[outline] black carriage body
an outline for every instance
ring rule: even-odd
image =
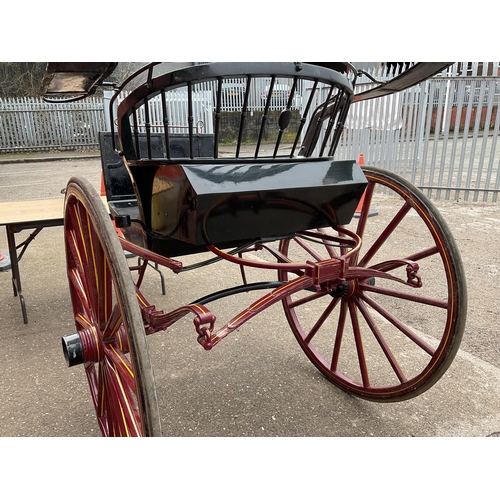
[[[270,165],[266,163],[247,163],[226,165],[186,164],[143,165],[131,167],[132,177],[137,178],[134,171],[139,170],[141,179],[150,178],[149,189],[144,182],[140,183],[140,190],[150,189],[149,193],[142,193],[142,216],[146,225],[156,237],[150,238],[151,247],[162,249],[161,253],[172,255],[172,250],[185,244],[204,248],[208,243],[223,247],[263,238],[275,238],[306,229],[346,224],[350,221],[366,184],[366,180],[359,166],[353,161],[334,162],[326,160],[306,163],[288,162]],[[152,169],[151,175],[144,176],[144,169]]]
[[[304,229],[349,224],[366,185],[366,179],[355,161],[334,161],[333,156],[341,136],[345,119],[354,96],[353,84],[345,75],[327,68],[297,63],[214,63],[179,70],[155,77],[151,68],[146,82],[126,97],[118,107],[118,132],[120,151],[131,179],[136,200],[121,200],[110,204],[112,215],[129,215],[133,224],[123,230],[126,238],[152,251],[169,257],[205,251],[207,243],[228,249],[261,238],[280,238]],[[222,89],[233,81],[241,82],[242,93],[235,109],[227,110]],[[234,142],[224,137],[226,117],[230,112],[234,118]],[[252,104],[252,95],[259,95],[258,88],[265,89],[264,110]],[[275,88],[288,88],[283,101],[278,103],[272,99]],[[180,104],[185,115],[185,125],[179,123],[174,111]],[[254,132],[253,151],[248,151],[248,136]],[[227,155],[228,143],[235,148]],[[199,118],[202,109],[211,111]],[[286,141],[288,149],[281,146]]]

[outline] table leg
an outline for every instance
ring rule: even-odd
[[[15,296],[19,295],[23,317],[23,322],[27,325],[28,321],[26,307],[24,297],[22,293],[21,281],[19,269],[19,264],[17,250],[15,240],[15,234],[13,230],[7,225],[6,227],[7,231],[7,235],[10,259],[11,259],[12,279],[13,291]]]

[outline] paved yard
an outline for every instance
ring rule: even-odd
[[[439,201],[438,205],[450,225],[461,251],[468,281],[469,311],[466,331],[460,352],[449,370],[437,385],[417,399],[393,404],[377,404],[357,399],[330,385],[306,358],[290,332],[280,305],[274,306],[231,335],[209,353],[199,346],[190,320],[180,321],[173,329],[154,335],[151,341],[165,435],[172,436],[488,436],[500,433],[500,333],[498,328],[500,260],[497,243],[500,235],[500,209],[498,204]],[[9,271],[0,274],[0,436],[99,436],[82,367],[66,368],[59,339],[74,330],[66,279],[62,227],[43,229],[20,262],[29,323],[24,326],[18,299],[13,297]],[[60,197],[67,180],[72,175],[85,175],[98,189],[100,185],[100,160],[86,160],[8,165],[0,165],[0,199],[7,201]],[[146,275],[145,291],[151,302],[168,311],[171,299],[181,300],[184,295],[192,299],[202,295],[206,283],[228,278],[225,265],[216,265],[211,272],[191,277],[189,273],[174,276],[166,269],[167,296],[162,296],[158,275],[151,269]],[[247,299],[237,295],[227,307],[242,308]],[[8,249],[4,228],[0,232],[0,250]]]

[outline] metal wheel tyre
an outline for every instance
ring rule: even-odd
[[[348,281],[345,287],[329,293],[313,290],[290,296],[283,300],[286,317],[299,343],[309,358],[328,380],[347,392],[372,401],[399,401],[418,396],[436,383],[450,365],[459,347],[465,325],[467,302],[465,276],[458,249],[442,216],[432,203],[414,186],[395,174],[367,166],[364,170],[368,182],[359,219],[354,218],[348,228],[362,237],[362,247],[355,262],[350,262],[350,270],[356,273],[352,266],[387,273],[400,281],[368,275]],[[343,250],[297,237],[280,242],[280,250],[292,260],[326,260]],[[422,286],[414,288],[405,283],[409,278],[406,262],[417,263]],[[280,280],[293,278],[287,272],[280,271]],[[376,209],[379,215],[371,216]]]
[[[143,322],[134,284],[121,246],[108,214],[97,192],[86,180],[72,178],[68,183],[65,202],[65,242],[68,277],[77,333],[63,338],[63,347],[68,365],[83,363],[101,431],[104,436],[152,436],[161,434],[156,391]]]

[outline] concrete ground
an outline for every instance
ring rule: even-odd
[[[478,204],[458,205],[451,202],[439,202],[461,249],[469,286],[469,317],[462,348],[448,371],[434,387],[419,397],[409,401],[389,404],[372,403],[352,397],[328,383],[302,353],[287,324],[280,305],[273,306],[227,338],[211,351],[206,353],[198,344],[191,320],[181,321],[172,329],[153,336],[151,341],[164,433],[168,436],[290,436],[351,437],[468,436],[483,437],[500,435],[500,343],[498,329],[498,252],[496,244],[500,231],[498,205]],[[100,436],[82,367],[67,368],[62,353],[60,337],[73,332],[74,327],[66,279],[62,227],[44,229],[31,244],[21,262],[21,275],[29,322],[23,325],[19,299],[13,296],[9,270],[0,274],[0,436]],[[100,186],[100,161],[97,157],[73,159],[66,155],[61,159],[0,162],[0,200],[7,201],[60,197],[68,179],[74,175],[87,177],[98,190]],[[203,296],[205,283],[214,283],[227,276],[225,265],[216,265],[210,272],[199,277],[171,274],[166,268],[167,296],[162,295],[158,273],[148,269],[144,290],[151,303],[168,311],[169,300]],[[242,309],[249,299],[237,295],[226,306]],[[0,228],[0,252],[8,250],[5,230]],[[17,234],[18,243],[30,233]],[[473,231],[476,223],[482,225],[479,234]],[[489,308],[484,309],[485,297],[489,297]]]

